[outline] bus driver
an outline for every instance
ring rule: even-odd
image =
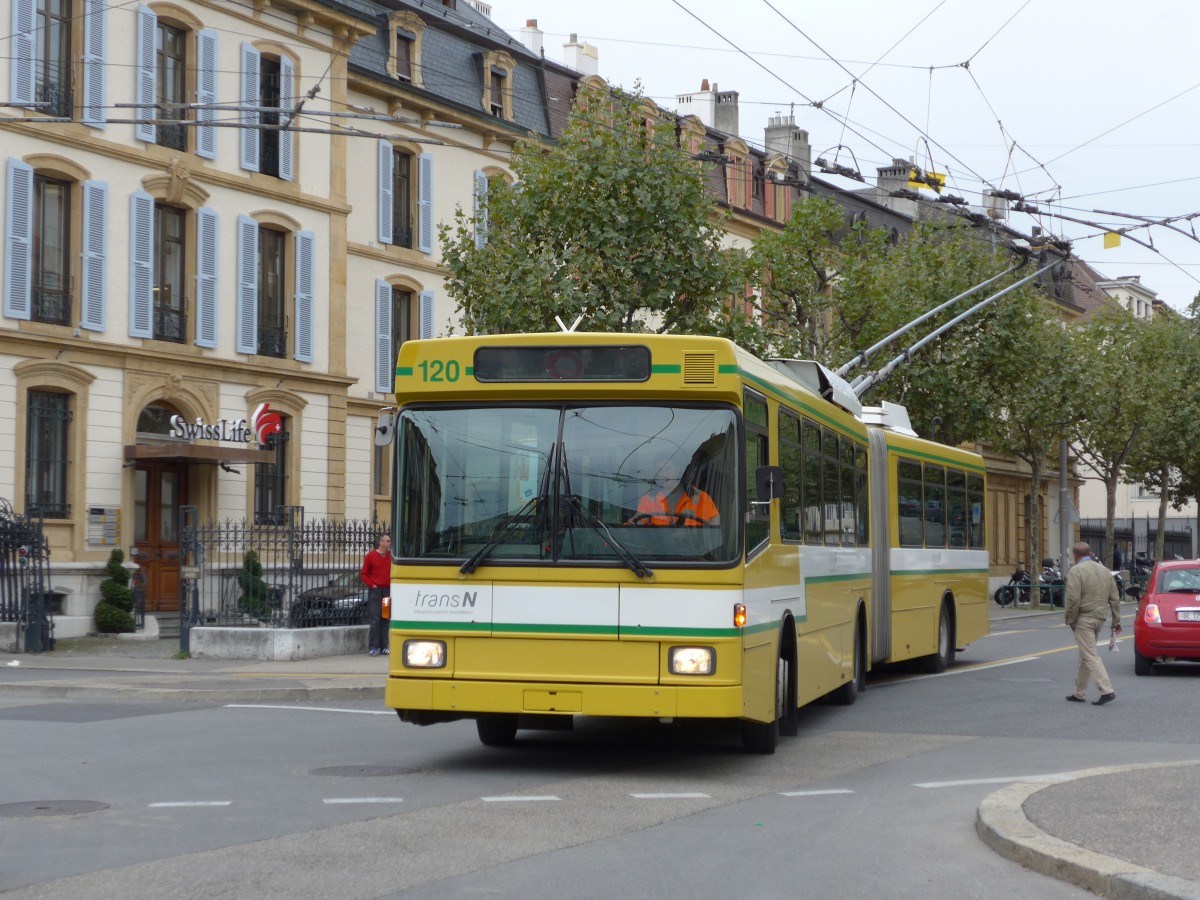
[[[657,475],[650,491],[639,499],[637,512],[630,520],[630,524],[662,526],[716,526],[720,524],[719,510],[709,495],[703,490],[693,485],[682,484],[683,467],[673,458],[668,457],[659,466]]]

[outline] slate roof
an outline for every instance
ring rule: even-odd
[[[328,4],[376,24],[376,32],[353,45],[349,59],[351,69],[387,82],[402,93],[431,97],[484,119],[494,121],[496,126],[549,136],[550,129],[541,74],[542,60],[464,0],[458,0],[453,10],[434,0],[328,0]],[[421,61],[422,87],[397,80],[387,72],[390,38],[387,19],[391,13],[405,10],[417,13],[426,24],[422,39]],[[482,53],[501,50],[518,62],[512,81],[514,121],[510,122],[491,116],[479,107],[484,75]]]

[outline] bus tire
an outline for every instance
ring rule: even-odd
[[[743,748],[748,752],[766,755],[774,754],[778,745],[780,733],[780,707],[783,701],[781,692],[786,683],[787,664],[785,660],[779,659],[776,666],[775,716],[771,722],[765,723],[742,721],[742,738]]]
[[[953,631],[948,602],[943,600],[939,616],[937,642],[937,651],[926,658],[926,669],[928,673],[939,674],[944,672],[953,664],[955,657],[955,638]]]
[[[518,725],[518,715],[502,714],[481,714],[476,717],[477,732],[481,743],[487,746],[510,746],[514,743]]]
[[[863,661],[862,643],[859,628],[856,621],[854,636],[853,661],[852,679],[844,683],[833,692],[833,701],[838,704],[847,706],[853,704],[861,690],[865,681],[865,673]]]

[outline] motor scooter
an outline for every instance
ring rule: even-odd
[[[1029,605],[1031,577],[1019,562],[1008,583],[997,588],[994,594],[994,601],[1003,607],[1014,605]]]

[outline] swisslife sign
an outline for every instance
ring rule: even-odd
[[[200,440],[242,443],[250,443],[253,437],[258,444],[265,446],[268,436],[282,431],[282,418],[280,414],[270,411],[268,403],[262,403],[255,410],[250,419],[219,419],[212,423],[207,423],[199,416],[192,423],[177,415],[170,419],[172,437],[190,441]]]

